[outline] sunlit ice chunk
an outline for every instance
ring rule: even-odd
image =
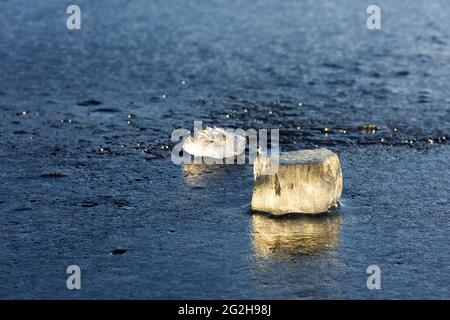
[[[272,158],[264,156],[257,156],[254,165],[254,187],[251,205],[252,210],[266,212],[276,215],[281,215],[289,213],[300,213],[315,214],[325,212],[338,205],[342,190],[342,172],[338,155],[327,149],[323,148],[312,150],[301,150],[290,152],[280,153],[278,161],[278,168],[276,173],[271,175],[264,174],[266,168],[272,166]]]
[[[190,136],[185,139],[183,145],[183,150],[192,155],[199,157],[205,157],[215,159],[231,158],[239,155],[245,151],[246,139],[244,136],[236,134],[231,131],[227,131],[221,128],[215,127],[214,128],[208,127],[195,133],[194,137]]]

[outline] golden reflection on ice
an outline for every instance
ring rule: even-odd
[[[194,187],[202,185],[208,177],[221,175],[226,174],[226,165],[220,164],[183,164],[183,175],[185,182],[189,185]]]
[[[340,231],[341,219],[339,215],[335,213],[331,213],[318,216],[305,216],[271,217],[255,213],[252,217],[252,240],[254,249],[257,255],[268,258],[288,258],[292,256],[307,255],[311,255],[328,248],[333,248],[338,244]]]

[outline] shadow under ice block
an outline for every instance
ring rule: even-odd
[[[278,163],[278,168],[272,175],[266,175],[267,169],[276,165],[271,157],[259,156],[254,161],[254,187],[251,205],[252,210],[266,212],[276,215],[291,213],[300,213],[315,214],[325,212],[338,205],[342,190],[342,173],[338,155],[327,149],[322,148],[313,150],[302,150],[290,152],[280,153]]]

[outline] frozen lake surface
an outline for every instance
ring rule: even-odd
[[[0,3],[0,299],[127,298],[139,299],[230,298],[344,299],[353,298],[450,298],[450,182],[450,94],[450,8],[447,1],[379,1],[382,12],[382,30],[373,31],[366,29],[366,6],[362,1],[143,1],[77,1],[82,11],[81,31],[69,31],[66,27],[66,4],[56,0],[33,2],[18,0]],[[240,128],[279,128],[282,151],[325,146],[339,154],[345,179],[341,206],[335,213],[319,217],[275,220],[250,214],[249,206],[252,190],[252,169],[250,165],[218,167],[179,167],[170,160],[170,133],[177,128],[192,129],[194,120],[203,120],[205,125]],[[66,266],[78,264],[82,271],[82,290],[66,289]],[[377,264],[382,270],[382,290],[367,290],[367,266]]]

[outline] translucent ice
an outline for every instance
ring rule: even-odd
[[[242,153],[245,149],[246,140],[244,136],[238,135],[232,132],[228,132],[221,128],[214,127],[214,128],[208,127],[203,130],[197,131],[194,137],[190,137],[186,138],[183,144],[183,150],[194,156],[211,158],[216,159],[222,159],[236,156]]]
[[[251,205],[252,210],[267,212],[276,215],[280,215],[288,213],[307,213],[312,214],[324,212],[337,205],[342,191],[342,173],[338,155],[327,149],[322,148],[314,150],[303,150],[291,152],[280,153],[277,173],[270,175],[264,175],[264,169],[271,165],[271,158],[259,155],[254,162],[254,187]]]

